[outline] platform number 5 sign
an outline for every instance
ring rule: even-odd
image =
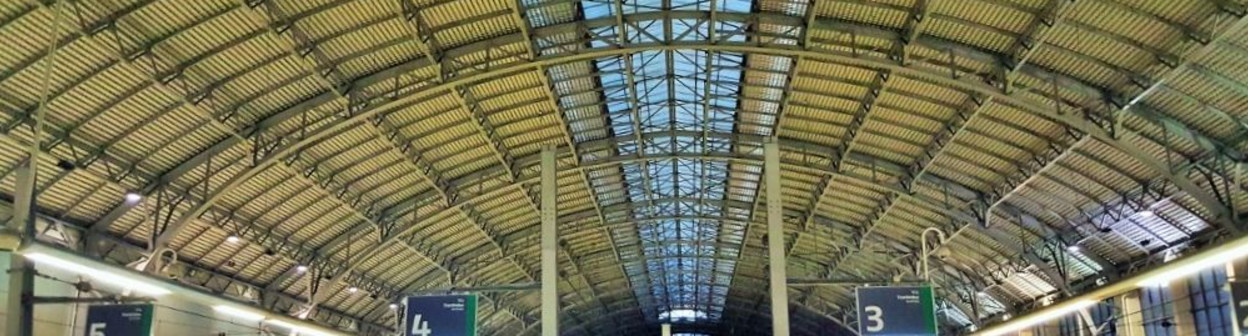
[[[1239,321],[1236,326],[1237,331],[1236,335],[1241,335],[1248,330],[1248,282],[1242,281],[1229,282],[1231,291],[1232,301],[1231,301],[1236,320]]]
[[[88,307],[85,332],[85,336],[152,336],[153,306],[149,304],[127,304],[125,305],[93,305]]]

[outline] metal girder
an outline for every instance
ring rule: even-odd
[[[933,141],[925,148],[924,155],[907,169],[910,180],[902,182],[912,193],[915,182],[925,177],[934,162],[968,125],[971,120],[978,116],[992,101],[994,97],[981,98],[975,93],[970,93],[963,105],[940,133],[933,137]],[[1037,32],[1027,37],[1032,39],[1031,43],[1018,39],[1015,44],[1016,54],[1008,58],[1012,65],[1002,75],[1008,81],[1004,87],[1008,90],[1013,87],[1010,83],[1018,76],[1018,72],[1036,50],[1038,45],[1030,44],[1038,41],[1041,45],[1048,34],[1043,34],[1062,21],[1067,5],[1074,1],[1066,0],[1053,0],[1039,16],[1028,30]],[[1011,241],[999,235],[987,235],[1000,243],[1028,257],[1025,260],[1039,268],[1049,270],[1048,265]],[[867,227],[864,236],[872,231],[878,221],[887,216],[897,203],[895,198],[887,198],[882,211]],[[907,46],[919,36],[911,30],[902,41],[907,43],[898,45]],[[1003,193],[997,192],[998,203],[1018,189],[1012,188],[1011,192]],[[842,254],[829,272],[834,273],[839,265],[848,255]],[[1023,171],[1024,178],[1028,180],[1039,174]],[[978,223],[964,223],[963,226],[972,226]],[[993,203],[988,213],[999,204]],[[1058,286],[1066,289],[1064,282]],[[1059,159],[1054,159],[1044,163],[1052,162]],[[1053,278],[1058,282],[1062,278]],[[1058,153],[1066,153],[1060,149]]]
[[[610,250],[616,261],[620,274],[625,276],[629,288],[633,287],[631,280],[628,276],[628,272],[624,267],[617,246],[613,231],[603,225],[603,234],[607,236],[610,246]],[[592,199],[591,202],[594,208],[594,213],[597,217],[600,223],[605,224],[607,221],[604,215],[599,202],[598,196],[589,180],[587,173],[583,172],[578,174],[588,193]],[[590,282],[588,278],[584,278],[584,274],[582,273],[583,278],[585,279],[587,284],[594,292],[593,294],[605,310],[606,306],[602,301],[599,295],[594,288],[594,284]],[[632,298],[637,307],[638,312],[642,313],[642,308],[635,294],[634,292]],[[569,255],[569,259],[575,263],[575,258],[572,257],[570,253],[564,252]],[[565,228],[565,235],[567,235],[567,229]],[[579,274],[580,266],[577,267]]]
[[[870,84],[867,84],[867,93],[859,100],[859,110],[855,112],[841,139],[842,147],[838,151],[839,159],[835,168],[843,167],[861,138],[859,133],[876,110],[879,98],[887,91],[892,82],[892,69],[880,69]],[[909,14],[903,29],[905,39],[895,45],[890,58],[902,65],[910,64],[911,45],[921,34],[933,7],[930,2],[938,0],[918,0]],[[823,177],[815,188],[816,193],[806,211],[813,214],[817,209],[819,204],[832,185],[833,176],[829,175]],[[896,199],[891,198],[885,201],[891,203],[883,208],[886,210],[865,226],[864,237],[871,232],[876,223],[887,214],[887,210]],[[789,252],[799,244],[802,233],[808,228],[810,215],[806,215],[801,230],[797,233]],[[817,17],[813,4],[808,9],[806,26],[808,29]],[[808,38],[803,45],[809,47],[811,42]],[[795,66],[794,74],[798,74]]]
[[[297,51],[298,46],[308,46],[312,52],[302,56],[297,57],[304,66],[308,76],[319,79],[320,83],[349,109],[353,106],[348,92],[332,78],[328,77],[332,72],[323,71],[314,56],[319,52],[314,45],[309,45],[301,40],[300,33],[293,28],[287,29],[285,34],[276,30],[275,24],[270,17],[277,17],[277,21],[287,22],[270,2],[258,4],[249,4],[245,2],[241,4],[251,9],[250,13],[260,15],[251,17],[255,20],[266,22],[264,25],[270,29],[270,33],[284,39],[288,39],[289,55],[304,55]],[[394,141],[394,137],[401,136],[397,131],[385,132],[386,121],[380,118],[374,122],[375,131],[382,134],[382,138],[387,140],[392,149],[402,154],[406,154],[403,148],[409,146],[402,146]],[[355,266],[364,261],[351,258],[342,266],[343,270],[335,273],[329,282],[329,286],[350,278]],[[343,202],[351,211],[373,227],[381,229],[386,225],[374,218],[366,211],[362,211],[355,207],[360,196],[356,196],[357,201]],[[416,171],[424,175],[426,180],[431,184],[432,188],[445,194],[442,187],[431,175],[431,171],[426,170],[416,161],[408,161],[413,164]],[[420,256],[428,258],[431,263],[439,267],[448,274],[454,274],[453,268],[446,266],[429,253],[405,244]],[[313,179],[315,185],[324,189],[328,193],[338,199],[342,193],[326,188],[328,179],[315,178],[315,174],[304,175]],[[319,302],[321,297],[329,294],[327,290],[315,292],[310,299],[308,310],[314,310]],[[399,155],[410,160],[416,160],[419,158],[409,155]],[[370,256],[372,252],[360,252],[357,256]],[[524,319],[513,315],[520,323],[527,323]],[[382,251],[381,247],[369,251]],[[466,213],[465,214],[471,220],[475,218]],[[490,297],[485,297],[486,301],[491,301]],[[341,190],[345,191],[347,186],[343,186]],[[489,237],[488,231],[482,231]],[[262,10],[266,13],[256,13]]]
[[[1133,96],[1112,100],[1119,108],[1114,114],[1114,119],[1120,124],[1124,114],[1131,113],[1136,106],[1141,106],[1144,100],[1162,86],[1182,75],[1198,61],[1210,54],[1227,38],[1237,36],[1248,24],[1248,15],[1237,13],[1238,17],[1233,23],[1214,33],[1208,41],[1197,41],[1203,43],[1200,47],[1181,56],[1178,65],[1165,64],[1171,69],[1151,79],[1151,83],[1143,87],[1143,91]],[[1220,207],[1212,205],[1230,203],[1229,195],[1224,199],[1217,199],[1218,195],[1207,194],[1185,176],[1175,174],[1169,164],[1158,161],[1139,147],[1133,147],[1134,143],[1128,142],[1127,153],[1169,179],[1212,212],[1214,222],[1235,233],[1241,233],[1244,228],[1240,227],[1238,214],[1233,213],[1229,205]],[[1162,114],[1148,109],[1144,109],[1134,114],[1160,126],[1169,134],[1173,134],[1193,142],[1204,150],[1213,152],[1217,158],[1227,157],[1226,162],[1237,163],[1244,161],[1244,155],[1235,148],[1214,140],[1205,138],[1195,130],[1178,121],[1168,119]],[[1211,187],[1217,192],[1217,185]]]
[[[509,71],[505,69],[500,71],[497,73],[489,73],[493,75],[507,73],[511,73],[514,71]],[[318,136],[324,136],[325,134],[321,132],[315,132],[312,137],[319,137],[314,134],[322,134]],[[543,62],[546,60],[539,60],[538,62],[545,64],[550,64],[554,62]],[[996,91],[996,89],[987,89],[980,87],[979,90]],[[330,126],[325,130],[332,129],[339,129],[342,127],[334,127]],[[476,74],[471,77],[486,77],[481,74]],[[853,64],[863,63],[856,61],[854,62],[847,62]],[[578,59],[584,59],[590,57],[575,57]],[[1084,127],[1091,126],[1084,123],[1085,122],[1080,122],[1080,124],[1085,124]],[[371,113],[364,112],[360,115],[368,115]],[[966,86],[966,83],[962,83],[962,85],[958,85],[959,87]],[[528,66],[517,66],[519,67],[528,68]],[[784,54],[787,52],[781,51],[780,54]],[[616,53],[610,53],[613,54],[618,54],[623,52],[618,52]],[[688,48],[695,48],[697,47],[691,46]],[[334,126],[338,126],[340,124],[334,124]],[[588,53],[581,55],[588,55]],[[430,91],[436,91],[435,89]],[[1070,118],[1066,118],[1067,121]],[[1063,120],[1062,118],[1057,120]],[[837,57],[832,57],[835,59]],[[390,103],[386,105],[391,105]],[[351,119],[356,119],[355,117]],[[821,59],[824,57],[820,57]],[[802,53],[797,53],[800,54]],[[346,125],[341,125],[344,126]]]
[[[261,230],[257,229],[248,231],[260,237],[253,236],[256,243],[279,251],[301,250],[303,248],[282,238],[277,238]],[[146,85],[160,88],[171,93],[170,95],[179,99],[179,106],[196,106],[190,97],[181,94],[175,89],[167,84],[169,80],[157,77],[153,72],[140,71],[148,76]],[[132,207],[135,203],[124,202],[89,229],[96,233],[103,233],[109,223],[122,215],[125,211]],[[144,188],[143,192],[150,192],[153,187],[171,182],[168,176],[182,174],[194,167],[184,165],[180,165],[172,171],[149,180],[148,186]],[[145,67],[134,64],[135,58],[129,56],[123,51],[114,48],[117,64],[143,69]],[[307,251],[295,251],[293,258],[296,262],[310,255]],[[222,215],[222,220],[231,220],[241,223],[245,223],[249,221],[234,218],[235,214]],[[357,275],[361,283],[376,283],[376,280]],[[121,178],[105,178],[104,180],[113,183],[118,183],[128,172],[124,172]],[[234,135],[229,139],[246,139],[236,133],[231,133]],[[216,122],[218,128],[228,129],[230,128]],[[104,158],[103,151],[92,151],[101,154],[100,158]],[[210,121],[217,120],[208,112]],[[98,37],[88,36],[91,42]],[[115,29],[115,27],[108,26],[101,29]],[[188,193],[184,197],[191,197],[188,190],[182,193]],[[203,156],[197,156],[192,160],[198,160]],[[327,260],[318,264],[332,263]],[[234,143],[234,141],[224,141],[221,143]],[[239,235],[247,235],[245,232]],[[83,35],[89,34],[79,32]]]
[[[332,269],[339,267],[334,260],[327,259],[319,260],[312,258],[313,252],[296,243],[292,242],[285,238],[280,238],[262,230],[249,230],[239,234],[249,241],[277,251],[284,251],[287,256],[296,263],[311,261],[316,266],[325,269]],[[47,216],[42,216],[43,220],[55,221],[66,226],[87,231],[84,235],[86,246],[82,248],[84,253],[100,253],[92,248],[101,243],[110,243],[115,251],[118,247],[129,250],[145,250],[131,243],[94,229],[96,224],[72,224]],[[385,286],[377,285],[377,280],[362,276],[355,276],[357,284],[374,290],[385,291],[391,291]],[[244,223],[250,221],[240,217],[236,214],[212,214],[220,220],[229,220]],[[227,279],[232,282],[242,281],[233,276],[222,275],[213,273],[218,275],[207,280],[220,279]],[[2,136],[0,140],[13,144],[20,144],[20,142],[7,136]],[[272,283],[264,286],[264,292],[278,292]],[[184,260],[180,262],[189,265],[195,264],[194,260]],[[118,183],[116,179],[104,178],[107,183]],[[248,284],[249,288],[260,288],[259,285]],[[45,155],[55,155],[45,151]],[[274,281],[281,281],[280,277]],[[291,298],[288,302],[295,302]]]
[[[938,82],[956,82],[951,86],[985,92],[990,95],[1000,95],[1005,97],[1007,102],[1015,103],[1034,110],[1031,104],[1016,98],[1006,96],[999,89],[985,87],[981,84],[966,83],[960,80],[934,76],[921,70],[901,66],[879,63],[864,57],[858,57],[851,59],[843,59],[836,54],[818,53],[812,56],[821,59],[830,59],[847,64],[880,68],[899,68],[903,75],[911,75]],[[258,167],[264,167],[266,162],[272,162],[293,152],[317,138],[322,137],[357,123],[359,119],[369,117],[379,112],[380,108],[372,108],[364,110],[352,117],[339,122],[332,123],[287,146],[281,148],[266,157]],[[483,75],[500,75],[531,67],[551,64],[579,59],[586,59],[605,54],[619,54],[631,50],[627,48],[622,48],[603,53],[587,52],[565,58],[554,58],[540,59],[529,64],[519,65],[489,73],[478,73],[456,80],[456,82],[467,82],[487,78]],[[711,46],[705,46],[709,49],[762,52],[772,54],[805,54],[809,52],[789,48],[779,49],[755,50],[748,46],[730,47],[727,42]],[[1098,126],[1083,119],[1074,120],[1067,114],[1053,119],[1072,124],[1080,128],[1091,129]],[[1109,132],[1098,127],[1093,135],[1100,139],[1111,139],[1110,144],[1121,143],[1112,139]],[[381,105],[394,106],[397,102],[414,100],[424,94],[416,94]],[[685,46],[674,45],[670,48],[702,48],[695,45]],[[670,47],[658,46],[646,47],[652,49],[665,49]],[[1044,112],[1034,111],[1043,115],[1052,115],[1046,108]],[[243,172],[239,177],[247,177],[255,173]],[[440,91],[435,88],[427,92]],[[438,86],[446,86],[445,82]],[[226,191],[231,188],[221,188]],[[589,24],[588,21],[581,24]]]
[[[262,285],[197,265],[194,260],[179,260],[184,267],[177,281],[181,284],[224,293],[250,293],[257,294],[261,296],[245,302],[263,309],[275,310],[283,307],[293,307],[304,300],[278,290],[271,290]],[[36,216],[38,220],[49,225],[55,225],[63,230],[70,230],[71,234],[61,233],[61,237],[42,235],[41,240],[57,243],[67,249],[73,250],[84,255],[90,255],[85,246],[81,246],[63,241],[65,236],[78,236],[80,241],[95,234],[97,241],[108,243],[117,247],[114,251],[123,250],[130,252],[114,254],[103,260],[113,260],[128,261],[124,259],[144,254],[147,249],[133,243],[111,235],[92,231],[87,223],[79,223],[60,218],[40,209]],[[324,308],[320,314],[309,316],[322,323],[341,326],[340,322],[347,321],[360,327],[362,331],[392,332],[392,328],[355,317],[346,312],[331,308]],[[13,204],[8,200],[0,200],[0,208],[4,211],[12,211]]]

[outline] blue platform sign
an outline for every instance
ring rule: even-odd
[[[410,336],[476,336],[476,321],[477,297],[472,295],[449,295],[447,296],[413,296],[406,299],[405,335]]]
[[[1248,282],[1242,281],[1230,281],[1228,284],[1230,288],[1231,300],[1231,306],[1234,318],[1237,322],[1233,327],[1234,335],[1244,335],[1248,330]]]
[[[937,335],[937,329],[932,288],[925,286],[912,286],[908,287],[861,287],[857,289],[857,309],[859,316],[859,335],[864,336],[932,336]]]
[[[86,322],[85,336],[152,336],[153,306],[150,304],[125,304],[123,305],[93,305],[88,307]]]

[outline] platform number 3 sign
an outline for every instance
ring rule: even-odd
[[[863,310],[867,313],[864,317],[865,329],[870,332],[878,332],[884,330],[885,324],[884,320],[882,319],[883,315],[883,310],[878,306],[867,306]]]
[[[931,287],[923,286],[902,286],[890,287],[883,286],[879,287],[861,287],[856,290],[858,314],[858,330],[860,336],[888,336],[892,335],[933,336],[937,335],[934,305],[934,300]]]

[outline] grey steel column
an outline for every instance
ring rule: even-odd
[[[28,148],[28,156],[26,162],[17,168],[18,179],[15,192],[14,216],[7,229],[19,232],[24,245],[33,242],[35,217],[37,174],[43,135],[43,130],[51,89],[51,80],[57,59],[61,23],[64,19],[63,4],[53,4],[46,8],[54,11],[54,20],[49,24],[47,56],[43,60],[40,103],[34,114],[35,124],[32,131],[33,135]],[[16,336],[33,336],[33,323],[34,313],[32,301],[27,299],[34,297],[34,265],[24,257],[16,253],[10,253],[10,259],[7,309],[5,335]]]
[[[23,297],[34,297],[34,269],[33,264],[20,254],[10,252],[10,257],[6,323],[4,335],[23,336],[33,335],[33,306],[29,300],[24,300]],[[17,169],[18,178],[15,207],[15,216],[9,224],[9,229],[16,230],[20,233],[24,242],[32,232],[33,221],[34,217],[32,211],[33,199],[34,171],[27,166],[22,166]]]
[[[557,259],[557,230],[556,225],[557,215],[556,208],[557,188],[556,153],[554,147],[547,145],[542,148],[541,157],[541,228],[540,239],[541,261],[541,323],[543,336],[558,336],[558,331]]]
[[[1132,290],[1128,292],[1117,296],[1114,298],[1118,312],[1121,317],[1117,321],[1117,329],[1118,335],[1127,336],[1145,336],[1141,299],[1139,290]]]
[[[671,324],[667,323],[665,323],[661,325],[661,336],[671,336]]]
[[[1169,290],[1172,298],[1173,315],[1172,319],[1174,331],[1176,335],[1197,335],[1195,317],[1192,313],[1192,305],[1189,289],[1190,276],[1171,281],[1163,290]]]
[[[768,139],[764,145],[765,165],[763,172],[766,189],[767,213],[767,225],[770,283],[771,308],[773,336],[789,336],[789,327],[787,289],[786,279],[787,279],[784,239],[784,225],[782,216],[783,202],[778,140],[774,137]]]

